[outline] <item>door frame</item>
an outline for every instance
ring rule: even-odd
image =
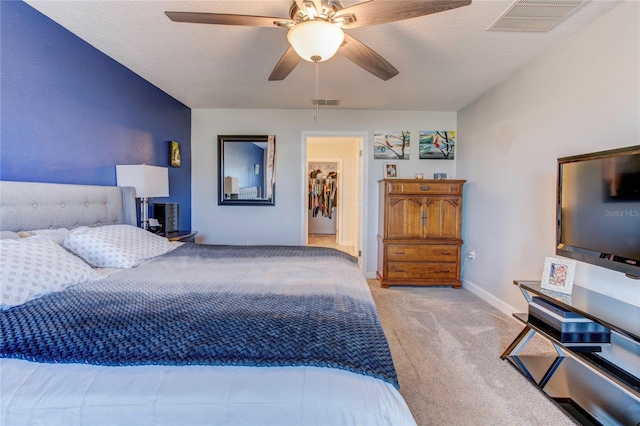
[[[306,201],[307,191],[307,183],[306,179],[307,167],[307,138],[351,138],[356,139],[359,147],[359,153],[356,159],[359,165],[358,170],[358,182],[357,187],[359,200],[357,204],[358,209],[357,213],[358,221],[356,240],[356,249],[359,253],[358,262],[362,271],[366,276],[366,249],[368,241],[366,233],[368,219],[366,214],[364,214],[364,208],[367,204],[368,183],[368,156],[364,155],[365,142],[369,136],[369,132],[365,131],[303,131],[301,134],[301,142],[302,160],[300,165],[301,169],[301,176],[306,177],[301,182],[301,189],[302,199]],[[300,213],[301,219],[301,245],[307,246],[308,242],[308,217],[306,203],[302,203]]]

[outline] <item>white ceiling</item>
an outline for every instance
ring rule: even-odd
[[[288,18],[290,0],[266,1],[171,1],[87,0],[81,1],[25,0],[29,4],[67,29],[191,108],[311,108],[314,95],[314,65],[303,60],[284,81],[268,82],[270,73],[288,46],[285,29],[176,23],[166,17],[163,11],[188,11],[259,15]],[[457,111],[559,42],[620,4],[619,0],[591,0],[558,26],[546,33],[495,32],[485,30],[512,4],[511,0],[474,0],[471,5],[453,10],[393,23],[349,30],[347,32],[380,54],[399,70],[400,74],[385,82],[368,73],[340,55],[320,64],[319,98],[340,98],[340,109],[352,109]],[[361,1],[343,1],[345,7]]]

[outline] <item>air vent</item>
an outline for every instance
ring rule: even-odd
[[[517,0],[487,29],[491,31],[511,31],[534,32],[546,32],[553,28],[587,2],[588,0]]]
[[[322,106],[339,106],[341,100],[337,99],[312,99],[312,105],[315,106],[317,105]]]

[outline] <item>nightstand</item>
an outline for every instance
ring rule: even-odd
[[[194,243],[195,241],[195,237],[198,233],[198,231],[174,231],[167,234],[163,232],[158,233],[157,235],[165,237],[169,239],[169,241],[187,242]]]

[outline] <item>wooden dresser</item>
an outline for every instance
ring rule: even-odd
[[[378,277],[382,287],[394,285],[433,286],[450,285],[457,288],[461,287],[460,274],[461,246],[462,200],[464,180],[436,180],[386,179],[379,182]]]

